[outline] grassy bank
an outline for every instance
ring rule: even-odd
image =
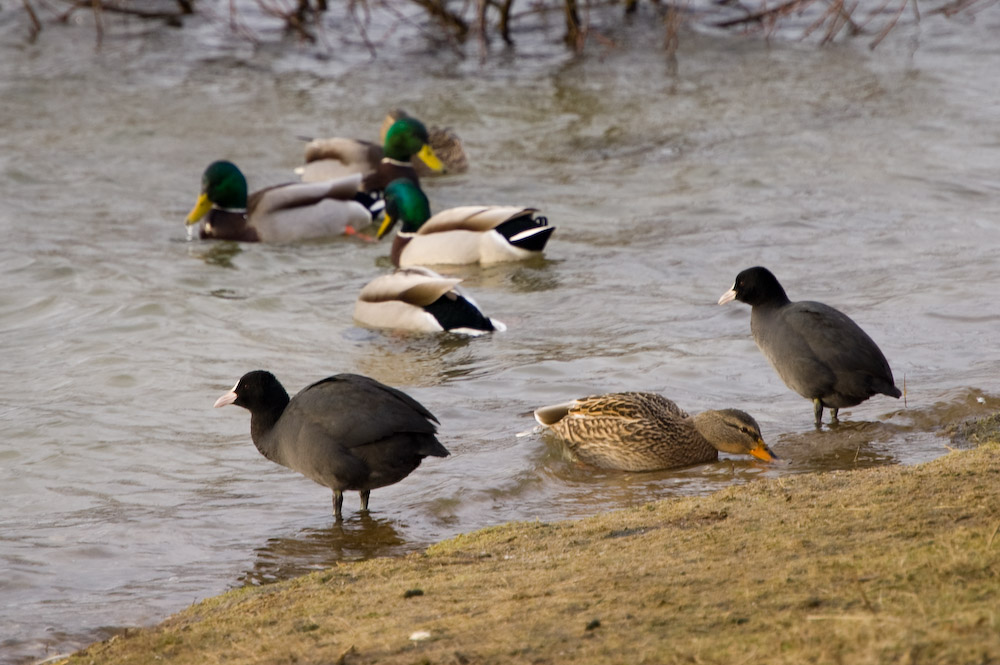
[[[354,665],[374,663],[436,664],[525,663],[1000,663],[1000,445],[993,442],[916,467],[892,467],[791,477],[734,487],[710,496],[667,501],[572,522],[510,524],[462,536],[406,558],[349,563],[282,584],[237,590],[196,605],[153,628],[132,631],[77,653],[70,663],[313,663]]]

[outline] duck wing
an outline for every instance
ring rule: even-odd
[[[359,297],[364,302],[381,302],[396,300],[419,307],[427,306],[455,288],[462,280],[455,278],[446,278],[424,268],[399,269],[391,274],[375,279],[363,288]]]
[[[304,182],[315,182],[341,178],[351,174],[368,175],[376,170],[383,156],[382,147],[367,141],[338,137],[315,139],[306,144],[305,159],[306,164],[296,169]]]
[[[460,230],[484,233],[492,230],[509,220],[520,216],[533,214],[538,211],[533,208],[510,206],[460,206],[442,211],[434,215],[419,228],[416,235],[422,235]]]
[[[269,188],[255,193],[248,202],[248,220],[263,242],[286,242],[339,236],[343,234],[348,226],[355,228],[363,227],[371,224],[371,214],[364,206],[353,199],[361,176],[356,174],[339,180],[316,183],[292,183]]]
[[[320,182],[300,183],[288,183],[271,187],[254,192],[248,200],[248,216],[271,214],[276,212],[315,205],[325,199],[345,201],[352,200],[361,180],[360,174],[353,174],[339,179]]]
[[[600,419],[629,421],[648,420],[668,418],[685,419],[690,415],[668,399],[656,393],[632,392],[623,392],[589,396],[564,403],[541,407],[534,412],[536,420],[543,425],[552,426],[568,416],[581,419]]]

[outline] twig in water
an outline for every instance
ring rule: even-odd
[[[878,45],[888,34],[896,24],[903,11],[909,2],[909,0],[901,0],[896,12],[880,33],[876,37],[869,45],[870,49],[874,50]]]
[[[800,8],[803,8],[813,3],[816,0],[787,0],[789,1],[775,7],[758,11],[744,17],[714,23],[715,27],[725,28],[754,23],[762,23],[768,20],[788,14]]]
[[[679,46],[679,31],[682,21],[682,15],[681,8],[672,3],[668,7],[663,20],[665,29],[665,35],[664,48],[668,58],[675,59],[677,50]]]
[[[566,32],[564,38],[565,43],[573,47],[575,51],[581,52],[585,41],[585,31],[581,28],[579,14],[577,8],[576,0],[565,0],[564,10],[565,14]]]
[[[352,19],[357,27],[363,42],[371,55],[372,60],[375,60],[377,56],[377,50],[373,43],[370,41],[365,24],[370,18],[370,11],[367,4],[364,0],[351,0],[348,5],[348,9]],[[356,9],[358,5],[362,5],[365,16],[363,22],[357,15]]]
[[[316,37],[306,28],[307,17],[310,11],[308,0],[299,0],[296,9],[283,8],[266,0],[257,0],[257,4],[264,13],[283,20],[288,28],[299,34],[302,38],[311,43],[316,43]]]
[[[95,26],[97,41],[97,46],[99,49],[103,41],[103,24],[101,6],[100,0],[92,0],[92,6],[94,14]]]
[[[948,4],[930,11],[929,13],[939,13],[949,17],[961,12],[966,11],[972,14],[977,13],[992,5],[996,4],[997,0],[954,0],[954,2]],[[974,10],[972,8],[977,4],[982,5]]]
[[[38,18],[36,13],[29,0],[22,0],[23,5],[30,18],[32,25],[32,29],[30,38],[33,42],[42,30],[42,26]]]
[[[502,38],[507,45],[512,45],[513,43],[509,30],[510,14],[513,0],[503,0],[503,1],[499,8],[500,12],[500,17],[498,27]]]
[[[457,34],[459,41],[464,41],[469,31],[469,27],[465,20],[459,15],[446,9],[443,0],[410,0],[414,3],[422,7],[434,17],[440,20],[444,25],[452,28]]]

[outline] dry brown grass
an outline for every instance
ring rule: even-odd
[[[667,501],[574,522],[513,524],[486,529],[436,545],[423,554],[339,565],[332,569],[273,586],[237,590],[194,606],[154,628],[133,631],[77,653],[71,663],[322,663],[326,664],[691,663],[1000,663],[1000,445],[994,442],[923,465],[799,476],[734,487],[711,496]],[[418,630],[430,633],[425,640],[410,639]]]

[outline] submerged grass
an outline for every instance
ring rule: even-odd
[[[1000,663],[1000,447],[995,427],[988,443],[915,467],[890,467],[789,477],[733,487],[710,496],[666,501],[571,522],[508,524],[464,535],[404,558],[348,563],[280,584],[236,590],[196,605],[153,628],[133,630],[74,654],[69,663],[321,663],[325,664],[692,663]]]

